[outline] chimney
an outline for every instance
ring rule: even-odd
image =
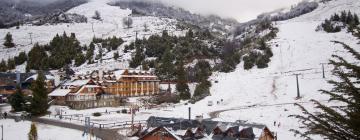
[[[103,70],[101,69],[100,68],[99,72],[98,76],[99,74],[99,81],[102,81],[103,79]]]
[[[203,116],[201,115],[197,116],[196,115],[196,120],[200,123],[202,123],[203,119]]]
[[[19,87],[20,86],[21,89],[21,84],[20,77],[21,79],[20,72],[18,71],[16,71],[16,83]]]
[[[188,108],[189,112],[188,110],[189,114],[189,120],[191,120],[191,107]]]
[[[60,84],[60,75],[61,74],[57,73],[53,75],[55,76],[54,81],[55,87],[59,86]]]

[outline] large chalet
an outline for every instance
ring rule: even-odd
[[[63,84],[58,88],[48,95],[53,99],[55,104],[63,105],[67,105],[72,108],[77,109],[81,109],[98,107],[115,106],[120,105],[122,98],[126,97],[143,96],[148,96],[155,95],[159,94],[159,85],[160,81],[157,76],[152,73],[148,71],[132,70],[125,69],[125,70],[108,71],[106,72],[100,70],[98,71],[94,71],[88,74],[84,75],[78,75],[74,77],[71,81]]]

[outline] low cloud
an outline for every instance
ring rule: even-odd
[[[248,21],[255,18],[260,14],[264,12],[269,12],[277,9],[289,7],[303,0],[160,0],[170,4],[175,5],[181,7],[194,13],[205,14],[215,14],[224,17],[228,17],[233,18],[239,21],[239,22],[243,22]]]

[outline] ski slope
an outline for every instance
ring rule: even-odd
[[[331,74],[332,66],[325,65],[325,74],[326,78],[322,78],[322,70],[321,63],[327,63],[332,54],[343,55],[347,58],[346,54],[340,45],[332,43],[333,40],[344,42],[349,45],[360,51],[358,40],[350,34],[345,31],[334,33],[316,32],[315,30],[324,18],[328,18],[331,14],[345,10],[350,10],[355,13],[360,14],[359,8],[360,4],[358,0],[338,0],[324,4],[320,4],[318,9],[310,13],[291,20],[279,22],[275,23],[279,30],[278,36],[270,42],[272,50],[274,54],[268,68],[264,69],[258,69],[254,68],[247,71],[243,69],[243,63],[239,64],[234,72],[228,73],[216,73],[211,76],[212,86],[210,90],[212,95],[192,105],[177,105],[174,107],[161,108],[157,110],[148,110],[142,111],[137,115],[136,119],[143,119],[151,115],[171,117],[180,117],[187,118],[187,111],[188,107],[192,107],[192,115],[193,119],[197,115],[203,115],[207,118],[212,118],[216,120],[227,121],[244,120],[250,123],[259,123],[267,125],[271,130],[277,133],[279,139],[303,139],[298,137],[294,137],[293,133],[288,129],[299,129],[300,125],[296,119],[287,116],[301,113],[298,107],[292,104],[299,103],[305,106],[307,109],[312,110],[313,106],[308,100],[315,99],[323,103],[329,104],[327,101],[328,97],[319,93],[318,89],[331,89],[331,86],[325,81],[334,78]],[[299,74],[300,94],[301,98],[297,99],[296,79],[294,74]],[[213,101],[215,106],[207,106],[208,101]],[[315,136],[314,139],[323,139]],[[277,126],[273,125],[276,120]],[[220,101],[219,105],[216,101]]]

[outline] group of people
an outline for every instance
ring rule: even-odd
[[[2,113],[1,111],[0,114],[0,119],[7,119],[8,115],[7,112]]]
[[[276,123],[278,127],[280,127],[280,122],[277,123],[278,122],[274,121],[274,126],[276,126]]]

